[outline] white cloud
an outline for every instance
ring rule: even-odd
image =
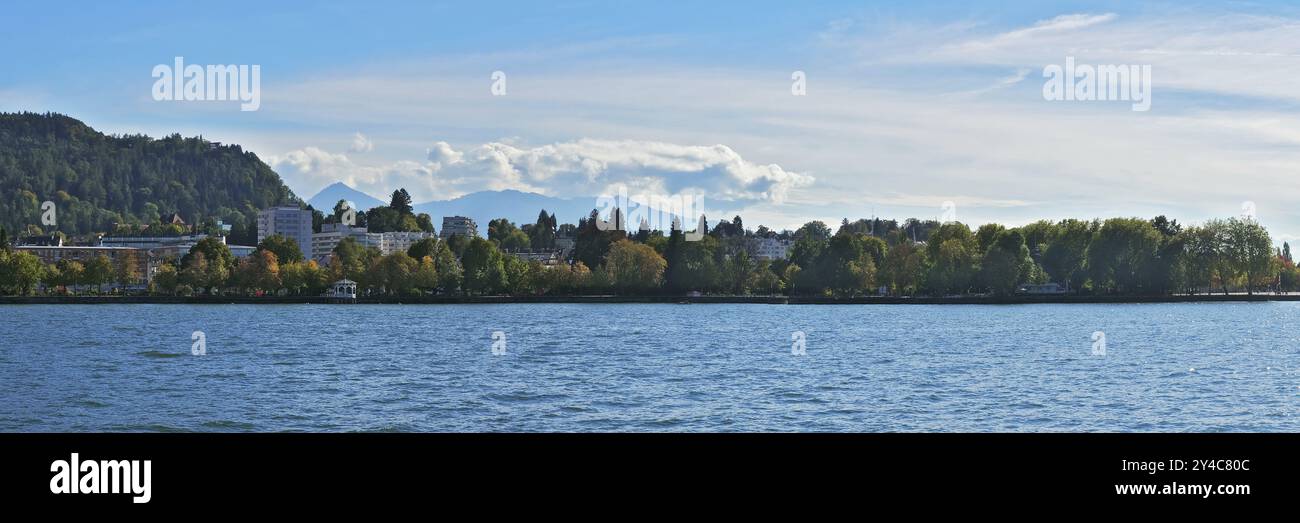
[[[1113,12],[1099,15],[1083,14],[1075,14],[1061,15],[1048,20],[1040,21],[1029,27],[1015,30],[998,35],[990,42],[994,44],[1010,42],[1042,35],[1064,32],[1080,29],[1112,21],[1117,17]]]
[[[811,175],[787,170],[776,164],[759,164],[746,160],[726,145],[702,146],[631,140],[618,141],[585,139],[528,148],[493,141],[458,151],[446,142],[437,142],[428,149],[425,162],[402,161],[380,166],[358,165],[345,155],[308,147],[270,158],[270,164],[294,187],[308,197],[335,180],[372,194],[384,194],[403,186],[418,200],[448,199],[474,191],[512,189],[563,197],[590,196],[611,193],[621,186],[633,193],[665,194],[702,194],[708,199],[721,201],[782,203],[792,188],[811,186],[814,180]]]
[[[318,150],[316,159],[305,148],[282,156],[277,164],[296,191],[306,195],[337,179],[376,195],[404,185],[420,200],[448,198],[476,190],[513,188],[561,196],[589,196],[620,182],[634,191],[705,190],[709,199],[733,198],[751,226],[794,227],[810,218],[931,216],[943,200],[957,201],[963,221],[1020,223],[1045,218],[1167,214],[1187,223],[1237,213],[1240,200],[1255,201],[1275,235],[1300,233],[1300,213],[1288,212],[1291,180],[1300,169],[1300,127],[1293,79],[1300,76],[1300,20],[1237,14],[1161,13],[1117,16],[1105,14],[1065,15],[1025,26],[990,30],[988,25],[947,21],[942,32],[906,26],[910,40],[849,34],[869,24],[840,20],[812,38],[826,65],[802,64],[812,82],[808,97],[789,96],[789,64],[743,70],[618,60],[595,67],[579,58],[512,76],[510,97],[490,98],[482,68],[346,72],[302,82],[262,113],[343,128],[333,136],[363,127],[385,143],[386,161],[368,156],[369,165],[355,165]],[[1133,113],[1124,105],[1044,102],[1037,72],[1067,56],[1095,64],[1152,64],[1157,102],[1150,113]],[[415,139],[430,122],[447,122],[437,144]],[[304,143],[327,143],[329,135]]]
[[[353,135],[352,143],[349,149],[350,152],[359,153],[371,152],[374,148],[373,142],[366,136],[359,132],[358,132]]]

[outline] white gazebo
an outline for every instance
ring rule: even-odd
[[[342,298],[355,299],[357,296],[357,283],[348,279],[343,279],[333,283],[330,288],[326,293],[327,297],[334,298]]]

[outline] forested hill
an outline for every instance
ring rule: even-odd
[[[177,212],[188,224],[219,219],[235,226],[237,234],[255,226],[257,209],[298,200],[274,171],[256,156],[237,145],[217,146],[201,138],[184,138],[176,134],[159,140],[142,135],[108,136],[75,119],[60,114],[0,113],[0,227],[15,233],[41,223],[41,202],[54,201],[57,209],[57,227],[42,227],[46,233],[56,230],[72,235],[112,231],[115,223],[150,225]]]

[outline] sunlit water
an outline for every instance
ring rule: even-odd
[[[1035,305],[598,305],[566,304],[460,305],[0,305],[0,431],[1300,431],[1300,303]],[[806,333],[806,356],[791,355],[793,330]],[[193,331],[206,335],[206,356],[191,355]],[[493,330],[506,333],[505,355],[492,355]],[[1105,331],[1106,355],[1093,355],[1093,331]]]

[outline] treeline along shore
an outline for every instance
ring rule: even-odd
[[[1300,301],[1300,294],[1200,294],[1194,295],[1137,296],[1043,295],[940,297],[906,297],[866,296],[847,298],[804,296],[623,296],[607,295],[573,296],[379,296],[344,299],[316,296],[162,296],[158,295],[44,296],[0,296],[0,305],[67,304],[195,304],[218,305],[251,304],[283,305],[302,304],[384,304],[407,305],[502,304],[755,304],[782,305],[995,305],[1064,304],[1188,303]]]
[[[994,303],[1192,301],[1291,299],[1280,293],[1300,291],[1300,274],[1287,243],[1276,246],[1265,227],[1249,215],[1185,225],[1167,217],[1043,220],[1019,226],[929,220],[843,219],[836,229],[814,220],[794,230],[747,229],[740,216],[713,221],[701,216],[694,231],[628,227],[619,209],[600,209],[567,223],[543,209],[534,224],[492,218],[483,237],[465,217],[444,217],[442,235],[435,234],[432,216],[415,213],[406,189],[394,190],[390,204],[358,211],[340,199],[331,212],[312,208],[293,194],[255,154],[200,138],[107,136],[63,115],[0,114],[0,293],[13,303],[52,302],[329,302],[325,295],[377,302],[438,303],[562,301],[824,303]],[[104,246],[105,235],[121,239],[194,238],[174,251]],[[358,242],[368,234],[396,234],[411,239],[394,248]],[[283,231],[269,219],[286,206],[300,227]],[[463,233],[448,234],[448,218],[469,222]]]

